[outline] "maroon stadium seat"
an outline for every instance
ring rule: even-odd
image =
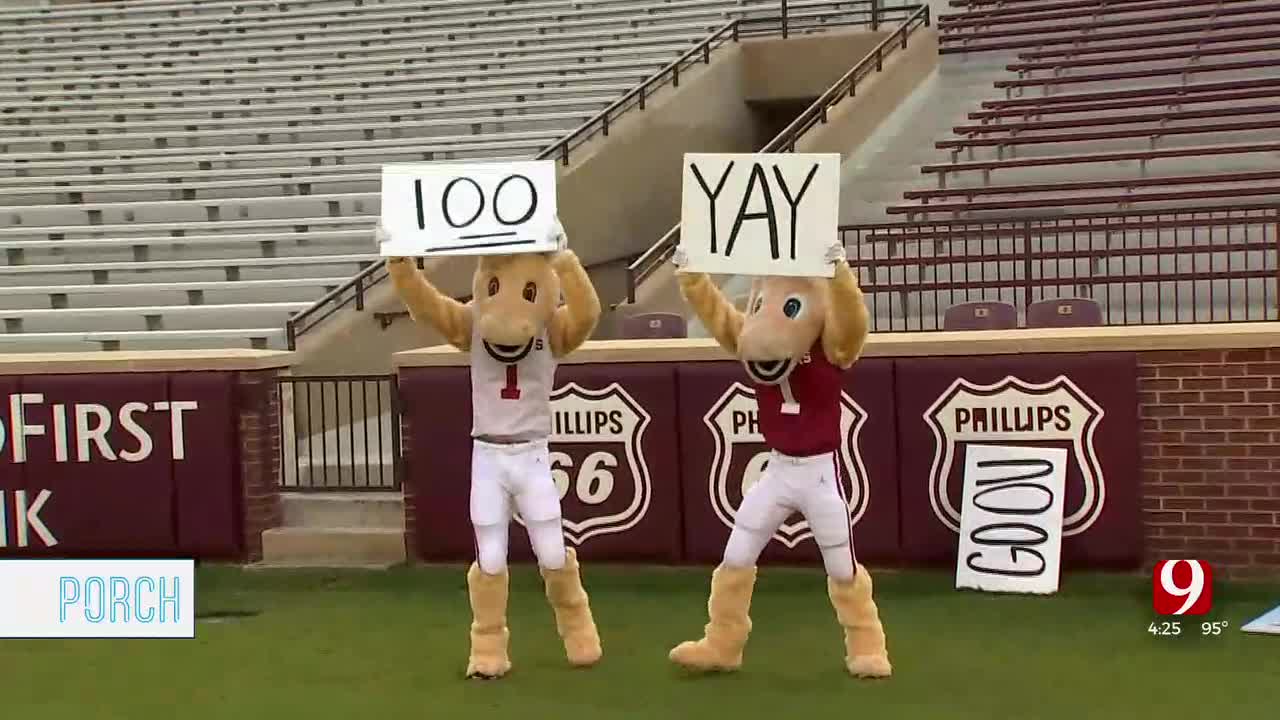
[[[1017,312],[1012,304],[995,301],[978,301],[953,305],[945,311],[943,330],[981,330],[1012,329],[1017,327]]]
[[[1027,327],[1032,328],[1055,327],[1078,327],[1103,325],[1103,320],[1101,308],[1098,302],[1089,298],[1056,298],[1037,301],[1029,306],[1027,312]]]
[[[623,325],[623,336],[630,339],[655,338],[682,338],[687,336],[687,328],[685,319],[680,315],[672,313],[644,313],[625,318]]]

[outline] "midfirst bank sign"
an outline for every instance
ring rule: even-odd
[[[150,414],[166,414],[172,460],[185,460],[184,413],[198,409],[197,401],[126,402],[114,410],[97,403],[47,403],[42,393],[14,393],[7,396],[4,406],[8,416],[0,416],[0,462],[25,463],[30,458],[31,438],[46,436],[52,440],[50,460],[61,463],[70,462],[88,463],[97,460],[135,462],[145,461],[153,455],[156,444],[152,434],[143,425],[155,425],[147,420]],[[116,426],[128,439],[114,447],[107,437]],[[35,417],[49,418],[46,424]]]
[[[140,463],[154,458],[165,462],[185,460],[187,450],[186,422],[190,413],[198,411],[199,403],[192,400],[126,402],[115,407],[93,402],[49,403],[43,393],[23,392],[0,396],[0,548],[55,547],[60,541],[45,517],[57,503],[53,489],[34,487],[4,488],[4,465],[120,462]]]

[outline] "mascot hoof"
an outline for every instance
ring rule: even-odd
[[[507,674],[511,668],[510,660],[499,658],[472,658],[469,663],[466,672],[467,679],[493,680],[500,678]]]
[[[886,678],[892,675],[892,667],[887,657],[882,655],[866,655],[850,658],[847,662],[847,669],[852,676],[859,678]]]
[[[594,633],[584,633],[582,637],[571,636],[565,639],[566,656],[569,664],[575,667],[590,667],[599,662],[602,657],[602,651],[599,639]]]
[[[686,641],[672,649],[669,654],[669,659],[674,663],[688,670],[703,672],[723,672],[734,671],[740,668],[742,663],[742,658],[740,654],[736,657],[726,657],[704,641]]]

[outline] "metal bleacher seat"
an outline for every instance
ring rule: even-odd
[[[644,313],[627,317],[623,322],[623,334],[626,338],[635,339],[682,338],[687,336],[687,325],[685,319],[681,315],[673,313]]]
[[[1032,295],[1066,295],[1025,307],[1027,326],[1276,319],[1275,278],[1280,262],[1276,235],[1280,173],[1274,162],[1280,150],[1280,45],[1275,42],[1280,2],[1267,0],[953,0],[960,12],[940,15],[941,79],[970,85],[952,93],[924,88],[941,118],[925,135],[901,132],[878,145],[874,163],[892,159],[902,166],[873,172],[888,182],[866,183],[867,171],[848,175],[856,207],[842,208],[842,217],[857,223],[870,296],[895,308],[888,330],[916,322],[957,327],[993,322],[996,309],[977,319],[964,300],[972,296],[1024,303]],[[1009,327],[1017,318],[1010,304],[998,326]]]
[[[1026,311],[1026,326],[1030,328],[1099,326],[1104,323],[1101,305],[1097,301],[1090,298],[1056,298],[1037,301],[1030,304]]]
[[[949,306],[945,312],[943,323],[943,330],[991,330],[1012,329],[1018,327],[1017,312],[1012,304],[998,301],[976,301]]]
[[[383,162],[529,158],[548,147],[732,17],[774,9],[768,0],[533,0],[454,0],[426,5],[405,0],[313,0],[284,4],[268,0],[136,0],[0,10],[0,278],[1,347],[23,349],[280,345],[285,319],[375,260],[369,235],[379,209],[378,186]]]

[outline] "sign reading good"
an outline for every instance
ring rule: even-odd
[[[963,495],[956,574],[956,587],[990,591],[1047,594],[1058,590],[1067,459],[1066,448],[989,445],[970,444],[965,455]]]
[[[381,193],[381,222],[390,239],[380,246],[380,255],[389,257],[506,254],[555,251],[558,243],[551,233],[556,217],[556,181],[554,161],[389,164],[383,167]]]
[[[566,542],[578,547],[593,536],[627,532],[643,520],[650,506],[652,491],[648,469],[642,450],[642,439],[650,421],[649,414],[617,381],[598,391],[570,382],[555,389],[552,394],[552,431],[549,438],[551,473],[561,499]],[[524,524],[517,513],[516,520]]]
[[[685,154],[682,193],[681,244],[689,259],[683,271],[727,274],[832,277],[835,269],[823,256],[838,237],[839,154]]]

